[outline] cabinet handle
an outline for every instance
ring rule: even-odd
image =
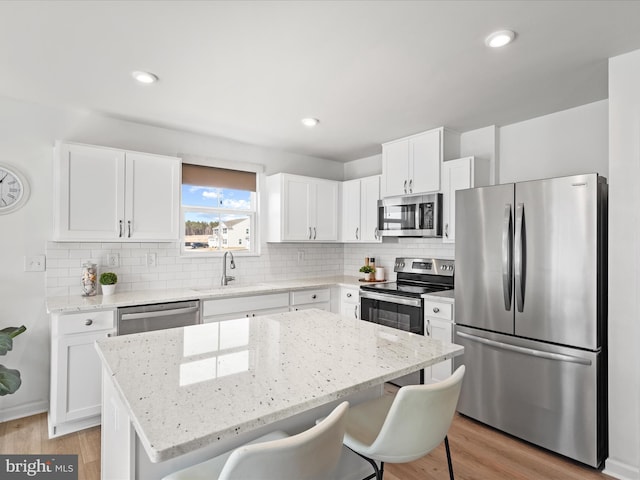
[[[357,320],[358,317],[358,305],[355,305],[354,311],[354,315]]]
[[[92,325],[93,324],[93,320],[92,319],[88,319],[85,321],[85,325],[88,326]]]
[[[121,238],[123,235],[123,219],[119,220],[119,237]]]
[[[250,316],[250,314],[246,314],[246,317],[249,318]]]
[[[357,241],[359,239],[358,235],[359,231],[359,227],[357,227],[355,231],[355,237]]]
[[[448,223],[446,223],[445,226],[445,237],[448,238]]]
[[[350,297],[351,299],[352,295],[351,293],[347,293],[346,295],[349,299]]]
[[[437,313],[441,310],[437,307],[434,307],[433,310],[434,313]]]
[[[427,336],[431,336],[431,331],[430,320],[427,319],[426,330],[426,332],[425,332]]]
[[[317,231],[315,226],[313,229],[314,232],[313,237],[314,241],[316,238]]]
[[[376,239],[377,239],[381,238],[379,236],[379,232],[378,227],[375,227],[374,231],[374,235]]]
[[[316,293],[315,295],[314,293],[311,297],[312,299],[316,299],[317,297]]]
[[[254,314],[253,312],[252,317],[255,317],[255,313]]]
[[[132,224],[131,220],[128,220],[127,225],[128,223],[128,236],[130,239],[131,235],[132,229]]]
[[[404,183],[404,192],[406,195],[407,191],[407,180],[405,180]]]
[[[312,239],[312,229],[313,228],[309,227],[309,236],[308,238],[309,240]]]
[[[412,193],[412,180],[413,179],[409,180],[409,193]]]

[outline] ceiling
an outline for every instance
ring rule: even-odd
[[[357,1],[90,1],[0,2],[0,95],[50,105],[83,109],[115,117],[187,131],[230,138],[244,142],[344,162],[379,153],[382,142],[440,126],[463,132],[490,125],[504,125],[607,98],[607,58],[640,48],[640,1]],[[483,40],[492,31],[507,28],[517,31],[516,42],[502,49],[487,49]],[[156,73],[161,81],[148,87],[134,83],[130,74],[134,69]],[[312,130],[301,125],[301,117],[318,117],[322,123]]]

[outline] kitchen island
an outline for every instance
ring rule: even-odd
[[[366,322],[314,309],[302,311],[240,319],[105,339],[96,343],[103,364],[102,479],[155,478],[226,451],[274,429],[296,433],[312,425],[314,419],[327,413],[338,402],[347,399],[355,403],[381,394],[384,382],[461,354],[462,347]]]

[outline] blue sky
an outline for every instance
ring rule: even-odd
[[[239,190],[182,185],[182,203],[184,206],[201,207],[218,207],[242,210],[249,210],[251,207],[251,198],[252,192]],[[185,216],[185,220],[198,221],[204,221],[209,222],[218,220],[218,215],[209,213],[197,212],[187,212]],[[235,216],[225,215],[224,218],[235,218]]]

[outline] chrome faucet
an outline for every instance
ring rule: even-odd
[[[235,280],[235,276],[227,276],[226,271],[226,265],[227,255],[231,255],[230,269],[235,269],[236,267],[233,255],[230,251],[226,251],[223,256],[223,268],[222,272],[221,285],[224,286],[228,285],[228,282]]]

